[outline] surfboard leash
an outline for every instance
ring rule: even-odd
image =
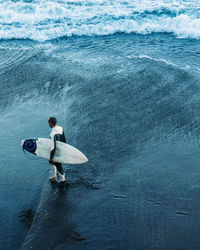
[[[24,148],[22,146],[22,150],[27,158],[31,160],[39,160],[39,158],[32,157],[28,156]]]

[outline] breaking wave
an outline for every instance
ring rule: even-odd
[[[61,37],[80,36],[107,35],[117,33],[128,33],[149,34],[157,32],[162,33],[172,33],[179,38],[185,38],[200,39],[200,6],[198,1],[190,0],[186,1],[176,0],[142,1],[138,0],[134,1],[126,0],[101,0],[97,1],[91,0],[82,1],[78,0],[61,1],[31,0],[14,0],[10,1],[0,0],[0,39],[29,39],[41,42]]]

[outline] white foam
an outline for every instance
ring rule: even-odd
[[[168,60],[160,58],[157,58],[151,57],[147,55],[141,55],[137,56],[133,56],[133,58],[140,58],[140,59],[144,58],[155,61],[162,62],[168,65],[170,65],[176,67],[177,67],[177,65]]]
[[[135,1],[129,0],[91,0],[79,1],[77,0],[63,1],[44,0],[20,1],[15,2],[0,0],[0,39],[10,39],[14,38],[21,39],[31,39],[39,41],[44,41],[53,39],[59,37],[77,35],[79,36],[86,35],[90,36],[95,35],[104,35],[113,34],[117,32],[131,33],[132,32],[143,34],[149,34],[153,32],[166,32],[173,33],[180,38],[187,38],[200,39],[200,18],[198,1],[164,0],[139,0]]]

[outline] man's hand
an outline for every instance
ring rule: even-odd
[[[49,163],[52,164],[54,163],[53,159],[49,159]]]

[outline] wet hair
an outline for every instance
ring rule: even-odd
[[[50,117],[48,120],[48,122],[55,126],[57,123],[57,119],[54,117]]]

